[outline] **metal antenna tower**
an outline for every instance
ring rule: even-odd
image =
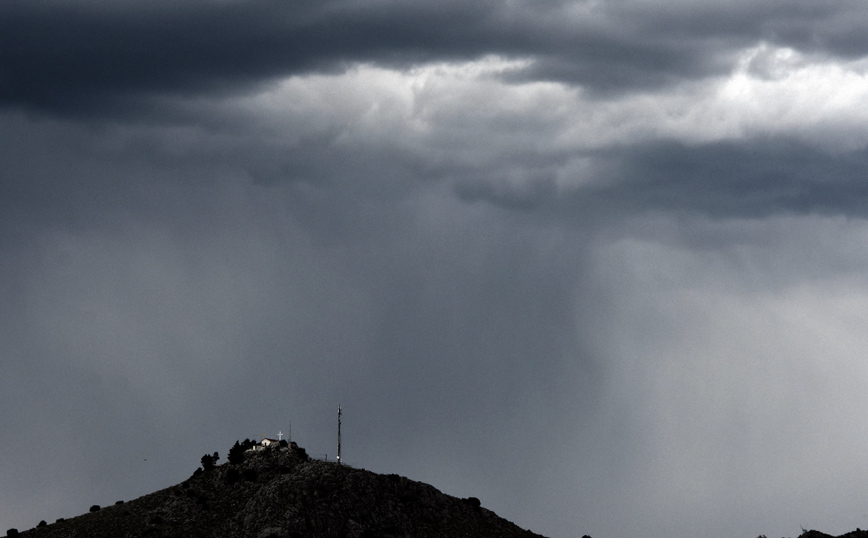
[[[341,406],[339,403],[338,414],[338,432],[337,455],[337,461],[340,466],[341,464],[341,415],[342,411]]]

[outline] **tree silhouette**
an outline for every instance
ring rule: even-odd
[[[206,471],[213,469],[216,463],[219,459],[219,456],[217,452],[214,452],[213,455],[204,454],[201,459],[202,468]]]
[[[246,448],[237,441],[230,449],[228,454],[227,459],[230,464],[239,464],[243,463],[244,459],[244,455]]]

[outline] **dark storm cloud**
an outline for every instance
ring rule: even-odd
[[[868,172],[868,152],[861,150],[835,154],[824,152],[797,142],[751,140],[735,143],[726,142],[693,147],[675,143],[661,143],[623,150],[614,150],[605,158],[610,166],[609,177],[612,187],[605,187],[591,196],[592,200],[608,200],[617,205],[663,211],[683,211],[700,213],[715,217],[765,217],[780,213],[802,214],[807,213],[827,214],[832,213],[864,217],[868,208],[868,187],[864,180]]]
[[[441,60],[468,59],[493,54],[534,60],[528,67],[510,75],[515,78],[560,80],[597,90],[628,91],[669,84],[722,72],[732,64],[734,51],[748,43],[764,40],[814,52],[858,56],[868,53],[868,40],[851,21],[864,16],[865,7],[855,4],[828,3],[787,5],[754,3],[749,6],[684,5],[652,6],[627,1],[616,6],[562,2],[549,3],[453,2],[283,2],[275,0],[251,2],[156,4],[144,6],[31,2],[3,2],[0,10],[0,100],[8,106],[21,106],[77,113],[85,110],[111,114],[119,97],[241,91],[283,76],[315,70],[339,70],[356,61],[398,66]],[[136,100],[122,105],[125,112],[147,113],[154,106]]]
[[[780,214],[840,214],[863,218],[868,210],[868,153],[863,149],[832,154],[796,141],[765,139],[695,145],[664,141],[592,151],[596,174],[594,183],[559,192],[552,174],[527,179],[520,188],[506,188],[491,180],[468,179],[456,183],[456,192],[468,201],[485,200],[501,206],[578,219],[584,222],[605,220],[615,214],[620,216],[644,212],[681,212],[718,218],[760,218]]]
[[[8,103],[60,109],[81,106],[92,108],[113,104],[111,99],[120,95],[236,91],[282,76],[312,70],[335,70],[350,62],[375,60],[403,63],[478,54],[482,38],[471,40],[478,45],[459,44],[469,28],[475,28],[486,13],[483,5],[460,7],[456,2],[442,5],[402,4],[396,9],[383,9],[363,3],[266,1],[216,4],[193,4],[180,7],[164,5],[141,7],[114,6],[109,8],[64,4],[5,3],[2,8],[2,93],[0,97]],[[443,30],[454,25],[457,39],[443,39]]]

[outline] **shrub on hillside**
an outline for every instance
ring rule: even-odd
[[[232,468],[227,471],[225,476],[225,480],[228,485],[235,484],[241,480],[241,473],[236,469]]]
[[[7,530],[7,532],[6,536],[9,537],[18,537],[19,535],[17,528],[11,528]]]
[[[256,482],[258,478],[258,474],[256,469],[246,469],[243,473],[243,477],[245,481]]]
[[[463,500],[473,508],[478,509],[481,507],[481,503],[479,499],[475,497],[470,497]]]
[[[100,510],[101,509],[100,505],[95,505],[97,504],[93,505],[92,505],[89,510],[91,512],[96,512]]]

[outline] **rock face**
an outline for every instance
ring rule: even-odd
[[[199,471],[182,483],[132,501],[103,508],[81,516],[21,532],[21,536],[44,538],[77,537],[102,538],[146,537],[270,538],[455,537],[535,537],[540,535],[522,529],[481,506],[477,498],[459,499],[442,493],[432,486],[395,475],[382,475],[329,462],[310,460],[303,449],[295,447],[275,447],[255,452],[247,452],[242,463],[219,465],[207,471]]]

